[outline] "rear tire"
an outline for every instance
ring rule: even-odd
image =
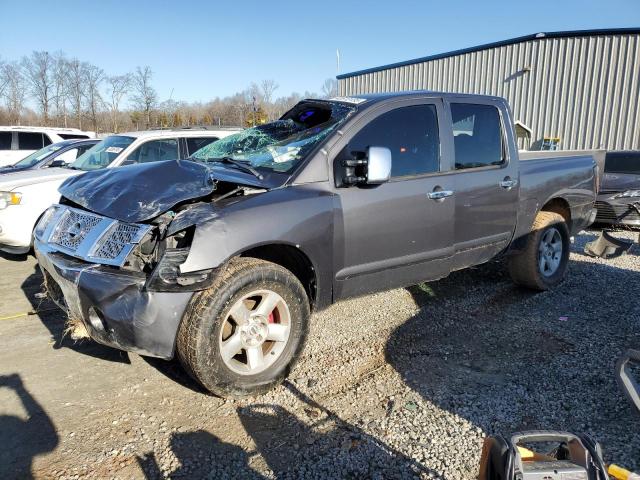
[[[297,360],[304,346],[308,332],[310,312],[309,301],[303,286],[291,272],[276,264],[253,258],[243,257],[233,260],[211,287],[194,295],[178,330],[177,343],[178,358],[187,372],[207,390],[222,397],[245,397],[264,393],[283,381]]]
[[[569,230],[564,218],[558,213],[546,211],[542,211],[537,214],[531,230],[527,237],[525,248],[519,253],[509,257],[509,272],[512,279],[516,284],[539,291],[545,291],[557,285],[563,281],[567,270],[570,247],[570,239]]]

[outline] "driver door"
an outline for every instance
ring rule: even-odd
[[[438,121],[442,114],[442,102],[411,100],[402,106],[382,108],[354,134],[336,157],[338,162],[372,146],[388,147],[392,154],[392,169],[390,181],[379,185],[363,185],[335,189],[340,201],[335,227],[336,245],[336,268],[335,289],[337,297],[346,297],[413,284],[446,276],[449,272],[453,246],[453,217],[455,205],[452,197],[453,177],[442,173],[450,150],[444,144]],[[434,192],[452,193],[438,199]]]

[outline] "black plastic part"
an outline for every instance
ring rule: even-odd
[[[367,183],[367,174],[368,160],[365,152],[359,151],[352,151],[348,153],[348,145],[339,155],[334,164],[334,175],[337,188]]]
[[[606,259],[612,259],[620,256],[624,254],[632,247],[634,242],[631,240],[615,238],[609,233],[611,231],[603,230],[597,240],[585,244],[584,253],[593,257],[598,257]]]

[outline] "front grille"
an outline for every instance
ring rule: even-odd
[[[55,205],[56,210],[44,224],[40,226],[36,236],[40,240],[46,242],[54,249],[65,254],[85,261],[121,267],[126,263],[126,259],[136,246],[151,229],[151,225],[139,224],[130,224],[107,218],[97,214],[66,206]]]
[[[619,221],[624,222],[640,222],[640,215],[636,210],[625,205],[614,205],[601,201],[597,201],[595,204],[597,211],[596,222],[615,223]]]
[[[51,242],[71,251],[76,251],[81,243],[86,237],[101,221],[101,217],[75,210],[69,209],[61,219],[52,236]]]
[[[100,242],[98,247],[92,255],[94,257],[104,259],[116,259],[130,243],[136,242],[142,226],[120,223],[118,223],[110,228],[109,232],[105,235],[103,240]]]

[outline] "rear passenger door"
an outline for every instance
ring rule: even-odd
[[[391,180],[380,185],[364,185],[335,189],[340,204],[334,226],[336,261],[336,298],[345,297],[407,285],[448,275],[453,242],[453,219],[452,177],[441,172],[449,151],[443,140],[439,118],[442,118],[443,105],[440,101],[410,100],[383,106],[364,121],[361,127],[350,128],[344,141],[349,142],[343,147],[337,144],[339,151],[333,165],[341,165],[342,160],[353,158],[355,152],[364,152],[370,146],[388,147],[392,154]],[[441,191],[447,195],[442,198],[431,198],[431,193]]]
[[[448,102],[453,128],[454,162],[451,173],[455,181],[455,229],[454,233],[455,251],[452,268],[457,269],[485,262],[507,247],[512,237],[516,223],[519,193],[519,178],[517,160],[509,158],[509,152],[516,148],[506,129],[510,122],[507,112],[499,109],[497,104],[481,100],[471,102],[462,99]]]

